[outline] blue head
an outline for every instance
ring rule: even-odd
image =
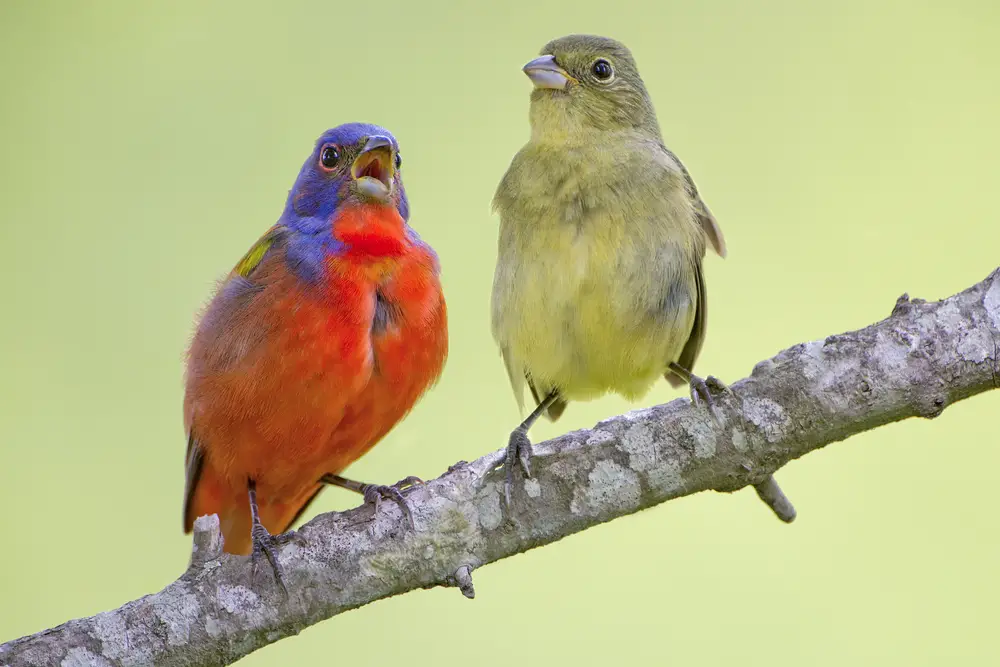
[[[408,203],[400,174],[401,160],[398,143],[389,131],[376,125],[360,123],[347,123],[327,131],[318,139],[312,152],[305,162],[289,195],[283,217],[286,225],[294,228],[296,219],[318,219],[328,221],[335,211],[344,204],[357,203],[394,206],[405,221],[409,214]]]
[[[331,222],[334,215],[343,205],[354,204],[395,207],[404,221],[408,220],[409,208],[400,173],[401,159],[397,141],[388,130],[372,124],[348,123],[327,131],[318,139],[312,152],[305,162],[288,197],[280,223],[296,233],[289,238],[286,257],[291,269],[304,280],[315,281],[323,275],[327,256],[342,251],[343,243],[334,238]]]

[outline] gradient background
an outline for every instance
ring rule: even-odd
[[[686,163],[726,233],[731,258],[706,260],[712,323],[699,368],[733,382],[785,346],[870,324],[888,315],[899,294],[938,300],[981,280],[1000,263],[1000,214],[996,181],[1000,134],[1000,9],[995,1],[901,2],[510,2],[465,9],[410,1],[374,3],[298,2],[251,9],[249,3],[3,2],[0,6],[0,283],[0,640],[11,639],[157,591],[183,571],[190,548],[181,530],[184,436],[181,423],[182,359],[194,316],[215,283],[277,217],[296,173],[321,131],[350,120],[389,126],[401,142],[415,227],[441,254],[453,343],[444,378],[400,427],[350,471],[351,477],[388,483],[411,473],[431,479],[452,463],[501,448],[518,414],[487,324],[498,221],[488,209],[495,185],[527,135],[528,82],[519,69],[547,40],[571,32],[607,33],[631,45],[656,105],[667,141]],[[537,664],[862,665],[999,664],[1000,548],[996,487],[1000,391],[953,406],[934,422],[912,420],[854,438],[787,466],[777,476],[801,513],[793,526],[780,525],[750,490],[685,498],[475,572],[476,601],[446,589],[417,592],[346,614],[254,654],[240,664],[533,665]],[[563,421],[534,430],[539,440],[630,408],[610,398],[570,408]],[[357,496],[331,489],[309,514],[354,506]],[[644,405],[680,396],[662,383]]]

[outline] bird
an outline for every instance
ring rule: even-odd
[[[262,554],[269,561],[278,582],[287,594],[275,547],[325,485],[334,485],[360,493],[376,506],[384,498],[399,502],[412,526],[412,513],[401,491],[421,481],[412,476],[390,486],[356,482],[338,474],[382,439],[438,379],[446,361],[448,346],[447,311],[440,281],[440,263],[434,251],[409,225],[409,206],[401,175],[402,160],[398,142],[387,129],[367,123],[346,123],[322,133],[298,174],[279,219],[246,253],[219,285],[199,318],[187,357],[183,410],[187,439],[183,517],[184,533],[190,533],[197,516],[218,514],[226,553],[252,556],[255,573]]]
[[[715,377],[700,378],[692,373],[706,333],[707,297],[702,263],[708,246],[723,258],[727,249],[721,229],[684,165],[665,145],[652,102],[630,50],[616,39],[593,35],[570,35],[549,42],[522,68],[533,84],[529,108],[530,138],[512,159],[497,188],[492,206],[500,221],[491,306],[491,327],[519,407],[526,384],[537,407],[511,432],[505,456],[505,501],[510,506],[515,467],[530,476],[531,443],[527,432],[543,413],[553,422],[562,415],[569,401],[584,401],[614,392],[632,401],[644,396],[661,376],[676,388],[689,383],[693,401],[712,403],[712,390],[729,390]]]

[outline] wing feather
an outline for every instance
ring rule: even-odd
[[[246,305],[247,297],[256,290],[253,280],[254,274],[271,251],[282,245],[288,230],[280,225],[275,225],[258,240],[239,261],[206,312],[202,322],[203,327],[206,320],[230,319]],[[205,463],[205,452],[198,440],[196,424],[192,423],[188,435],[185,463],[185,485],[183,509],[184,533],[190,532],[193,527],[195,507],[195,500]],[[204,355],[202,359],[212,367],[223,368],[231,366],[262,338],[258,335],[246,334],[247,327],[222,326],[219,330],[221,338],[215,340],[215,352]]]
[[[697,261],[695,265],[696,287],[697,296],[695,316],[691,332],[678,360],[677,364],[689,372],[693,373],[695,364],[704,340],[707,324],[707,296],[701,263]],[[671,371],[667,371],[665,377],[674,388],[682,386],[688,382]]]

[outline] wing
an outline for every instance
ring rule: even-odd
[[[697,218],[700,225],[716,253],[721,257],[725,258],[727,253],[724,237],[715,217],[702,199],[692,177],[678,157],[668,149],[664,149],[679,166],[684,177],[688,192],[692,200]]]
[[[239,261],[214,298],[205,313],[198,330],[211,327],[215,342],[210,349],[205,349],[205,343],[197,333],[192,349],[192,357],[196,355],[209,368],[219,369],[230,366],[245,354],[259,338],[247,333],[253,327],[243,326],[239,327],[231,326],[231,322],[236,320],[248,301],[247,297],[257,291],[258,287],[254,282],[255,274],[267,257],[284,244],[288,229],[276,224],[257,241]],[[198,441],[196,424],[190,423],[185,461],[185,485],[183,511],[184,533],[192,531],[194,519],[194,498],[201,478],[205,460],[205,453]]]
[[[249,278],[260,265],[267,254],[277,245],[281,244],[286,238],[288,231],[284,226],[275,225],[264,234],[248,251],[234,267],[233,273],[244,278]]]
[[[501,353],[511,386],[517,402],[519,410],[523,413],[524,405],[523,392],[525,381],[528,386],[536,406],[540,404],[550,390],[539,391],[531,377],[520,365],[516,364],[506,348],[502,346]],[[545,413],[549,420],[554,422],[561,416],[567,406],[567,402],[563,398],[558,398],[550,404]]]
[[[183,525],[185,534],[191,532],[196,517],[192,516],[194,491],[201,476],[204,460],[204,453],[194,438],[193,433],[189,433],[185,461],[185,484],[183,514]]]
[[[515,363],[506,347],[501,347],[501,354],[511,387],[518,405],[519,411],[523,412],[524,405],[523,392],[525,376],[519,364]]]
[[[221,285],[204,312],[192,343],[189,359],[189,370],[196,370],[201,374],[223,372],[233,369],[268,336],[268,322],[260,318],[265,309],[253,307],[259,297],[264,297],[265,287],[283,273],[285,261],[285,251],[289,232],[285,227],[275,226],[259,239],[241,259]]]
[[[692,373],[704,339],[707,323],[707,296],[701,259],[697,257],[695,264],[696,289],[697,293],[695,317],[691,332],[679,358],[677,364]],[[701,197],[692,177],[678,157],[668,149],[664,149],[678,165],[683,175],[688,193],[691,198],[698,222],[715,252],[721,257],[726,257],[727,251],[724,237],[716,219]],[[686,384],[686,380],[669,371],[664,375],[672,386],[679,387]]]
[[[691,332],[678,360],[677,364],[688,371],[693,372],[695,363],[698,356],[704,339],[707,323],[707,297],[701,262],[696,260],[695,269],[697,298],[695,316]],[[667,371],[665,377],[671,385],[676,388],[684,385],[688,382],[671,371]]]

